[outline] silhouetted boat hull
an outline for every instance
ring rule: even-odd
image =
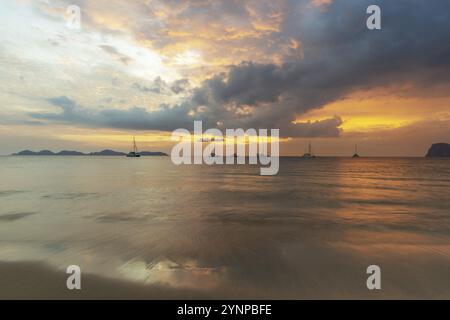
[[[137,158],[141,157],[141,155],[134,152],[131,152],[127,154],[126,157],[131,158]]]
[[[307,159],[312,159],[316,158],[316,156],[308,153],[307,153],[303,155],[302,158]]]

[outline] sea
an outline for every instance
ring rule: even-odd
[[[450,159],[402,158],[281,158],[278,176],[261,176],[259,165],[174,165],[168,157],[59,157],[0,157],[0,298],[87,298],[198,299],[383,299],[450,298]],[[66,287],[67,268],[73,265],[80,267],[82,289],[75,293]],[[378,266],[378,287],[369,286],[373,279],[370,266]]]

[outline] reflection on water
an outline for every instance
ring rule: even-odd
[[[0,157],[0,261],[40,261],[53,268],[63,271],[68,265],[77,264],[87,273],[153,286],[198,290],[211,293],[211,297],[281,298],[392,297],[450,297],[450,161],[419,159],[319,159],[313,160],[281,159],[279,176],[260,176],[258,166],[174,166],[168,158],[125,159],[121,158]],[[366,267],[372,264],[381,265],[383,291],[377,294],[366,289]]]

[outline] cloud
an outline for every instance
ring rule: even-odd
[[[127,65],[133,60],[132,58],[124,54],[119,52],[118,49],[113,46],[109,45],[100,45],[99,47],[112,56],[124,64]]]
[[[239,119],[230,119],[239,126],[229,127],[222,125],[218,125],[214,113],[208,112],[202,112],[191,114],[194,110],[193,105],[188,103],[173,106],[163,105],[156,111],[148,111],[144,108],[134,107],[125,110],[117,109],[102,109],[97,111],[84,107],[67,97],[66,96],[47,99],[49,103],[60,108],[60,112],[52,113],[30,113],[30,116],[36,119],[50,121],[58,123],[66,123],[84,126],[136,130],[145,130],[172,131],[179,128],[193,129],[193,124],[194,120],[203,120],[205,128],[219,127],[220,129],[233,128],[249,128],[245,121],[239,121]],[[338,127],[342,124],[342,120],[338,117],[321,121],[300,123],[296,124],[292,123],[288,123],[280,129],[283,136],[306,137],[317,137],[321,136],[334,137],[340,135],[340,130]],[[268,127],[256,126],[253,128],[266,128],[268,129],[280,127]]]
[[[166,92],[167,92],[167,84],[159,77],[158,77],[152,82],[151,86],[147,86],[136,83],[133,84],[133,88],[143,93],[153,93],[160,94]]]
[[[248,62],[229,67],[228,72],[219,74],[205,81],[201,87],[194,91],[193,102],[199,105],[205,105],[214,110],[217,117],[224,116],[223,106],[230,106],[236,110],[245,107],[248,111],[245,115],[237,119],[254,126],[258,124],[265,126],[271,125],[286,126],[299,115],[345,97],[355,90],[368,89],[389,85],[409,84],[415,94],[422,92],[427,95],[433,86],[450,85],[450,47],[446,39],[450,39],[450,29],[446,26],[450,4],[446,1],[434,1],[432,5],[419,1],[379,1],[382,8],[384,25],[381,31],[372,31],[365,28],[366,10],[371,1],[347,2],[336,2],[325,11],[318,10],[312,11],[300,5],[296,6],[292,13],[286,16],[283,27],[283,35],[301,41],[304,54],[303,59],[285,62],[280,65]],[[267,109],[267,105],[271,105],[270,112]]]
[[[36,119],[52,121],[58,123],[68,123],[85,126],[94,127],[115,128],[135,130],[153,130],[170,131],[176,128],[188,128],[192,125],[192,121],[188,118],[186,110],[183,105],[170,108],[165,105],[161,105],[160,110],[156,111],[150,112],[143,108],[135,107],[126,110],[116,109],[107,109],[95,110],[80,105],[67,97],[64,96],[47,99],[49,103],[60,108],[60,112],[52,113],[30,113],[30,116]]]
[[[175,94],[179,94],[185,92],[189,87],[190,83],[188,79],[179,79],[181,80],[177,80],[171,84],[171,89]]]
[[[340,136],[342,129],[339,128],[343,123],[342,119],[338,116],[329,119],[314,121],[302,122],[294,124],[291,124],[286,128],[283,128],[283,131],[290,130],[284,133],[288,136],[313,137],[336,137]],[[292,134],[288,133],[292,130]]]
[[[313,0],[309,3],[311,3],[311,5],[318,7],[326,5],[329,5],[333,3],[333,0]]]
[[[174,94],[181,94],[187,91],[189,87],[189,79],[182,79],[176,80],[172,83],[168,83],[158,76],[148,85],[143,85],[139,83],[133,83],[132,87],[137,90],[143,93],[151,93],[171,95]]]
[[[150,33],[132,24],[131,28],[140,41],[147,41],[164,52],[170,45],[188,42],[195,36],[216,49],[228,48],[233,56],[239,57],[246,56],[248,61],[234,63],[216,72],[200,83],[183,102],[169,105],[161,104],[155,112],[142,107],[132,107],[126,110],[112,108],[99,110],[88,106],[80,106],[76,102],[64,97],[50,99],[49,102],[61,109],[61,113],[33,113],[32,117],[42,120],[68,122],[83,125],[146,130],[172,130],[179,127],[191,128],[193,120],[203,120],[209,128],[219,123],[228,128],[279,128],[289,136],[339,136],[342,120],[338,117],[316,122],[292,124],[298,116],[343,98],[356,90],[377,88],[381,86],[409,84],[413,91],[427,93],[435,86],[450,85],[450,29],[448,23],[449,1],[435,0],[431,4],[420,0],[376,1],[382,9],[382,30],[370,31],[365,26],[366,8],[374,1],[335,1],[322,11],[310,5],[311,1],[291,1],[276,7],[254,6],[253,2],[247,6],[234,2],[188,2],[182,5],[170,2],[166,7],[150,7],[140,4],[155,14],[165,17],[174,17],[174,21],[162,20],[169,24]],[[184,82],[169,84],[157,78],[150,86],[135,82],[133,88],[142,92],[161,92],[171,90],[176,93],[183,89]],[[282,44],[300,43],[302,54],[294,58],[290,55],[279,57],[283,52]],[[272,28],[257,25],[262,12],[269,12],[276,18]],[[118,50],[110,46],[102,46],[103,50],[119,59],[123,58]],[[253,55],[240,55],[239,46],[246,50],[255,51]],[[228,51],[220,52],[213,53],[222,58],[228,56]],[[269,55],[272,59],[261,59],[261,55]],[[175,8],[173,16],[167,6]]]

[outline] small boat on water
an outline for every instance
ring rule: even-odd
[[[358,149],[356,144],[355,146],[355,152],[353,156],[351,157],[354,158],[359,158],[360,157],[358,153]]]
[[[131,158],[137,158],[141,157],[141,156],[138,151],[135,139],[135,137],[133,137],[133,151],[129,152],[126,157]]]
[[[302,158],[311,159],[315,158],[317,157],[313,154],[312,149],[311,142],[309,142],[308,146],[308,150],[306,151],[302,157]]]

